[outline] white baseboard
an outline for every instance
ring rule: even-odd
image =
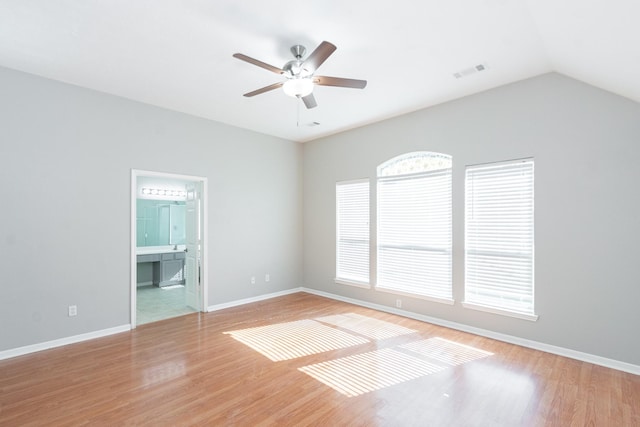
[[[313,289],[302,287],[300,290],[304,292],[381,311],[399,315],[421,321],[462,331],[529,348],[610,368],[637,375],[640,375],[640,366],[620,361],[565,348],[517,337],[458,323],[423,315],[386,306],[350,298]]]
[[[48,349],[98,338],[131,330],[131,325],[123,325],[115,327],[96,331],[82,334],[49,341],[2,351],[0,351],[0,360],[11,358]]]
[[[131,325],[122,325],[122,326],[101,330],[83,334],[35,344],[2,351],[0,351],[0,360],[11,358],[48,349],[110,335],[131,330]],[[304,288],[295,288],[282,291],[258,296],[254,297],[211,306],[207,307],[206,311],[210,312],[241,305],[265,300],[295,293],[302,292]]]
[[[266,300],[273,298],[292,294],[305,291],[305,288],[300,287],[277,292],[244,299],[232,301],[226,303],[218,304],[207,307],[206,311],[211,312],[242,305],[261,301]]]
[[[215,305],[207,307],[207,312],[211,312],[242,305],[266,300],[299,292],[304,292],[348,303],[398,315],[490,338],[497,340],[578,360],[634,374],[640,376],[640,366],[616,360],[543,343],[462,324],[390,307],[303,287],[299,287],[282,291]],[[120,326],[87,333],[3,351],[0,351],[0,360],[6,359],[65,345],[102,337],[131,330],[131,325],[122,325]]]

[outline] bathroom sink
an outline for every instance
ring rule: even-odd
[[[176,250],[173,245],[168,245],[164,246],[158,246],[136,247],[136,255],[158,254],[167,253],[171,253],[185,250],[185,245],[178,245]]]

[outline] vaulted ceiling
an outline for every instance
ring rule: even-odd
[[[399,0],[391,1],[349,0],[326,0],[313,2],[272,0],[0,0],[0,66],[22,71],[294,141],[307,141],[545,73],[555,71],[640,102],[640,0]],[[242,94],[285,79],[281,76],[232,57],[237,51],[280,68],[292,58],[289,48],[300,43],[310,52],[325,39],[338,47],[316,74],[368,80],[365,90],[318,86],[313,90],[318,106],[308,110],[300,100],[286,96],[280,89],[245,98]]]

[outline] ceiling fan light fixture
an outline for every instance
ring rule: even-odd
[[[295,97],[304,97],[310,94],[313,90],[313,81],[309,78],[294,78],[286,81],[283,85],[283,90],[288,96]]]
[[[301,45],[295,45],[290,49],[295,59],[288,62],[281,68],[276,67],[261,61],[240,53],[234,53],[233,57],[265,69],[287,79],[244,94],[245,97],[252,97],[282,87],[286,95],[302,99],[306,108],[311,109],[317,106],[316,100],[312,94],[315,86],[327,86],[364,89],[367,84],[367,80],[361,80],[337,77],[319,76],[314,75],[317,70],[337,48],[330,42],[324,41],[304,60],[306,49]]]

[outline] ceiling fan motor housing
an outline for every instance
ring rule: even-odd
[[[304,71],[302,67],[303,61],[299,60],[293,60],[288,62],[283,66],[284,76],[290,78],[302,77],[301,74]]]
[[[306,48],[301,45],[293,45],[290,50],[296,59],[290,61],[286,63],[283,67],[284,75],[288,78],[302,78],[307,77],[312,73],[310,73],[302,67],[304,62],[302,59],[306,52]]]

